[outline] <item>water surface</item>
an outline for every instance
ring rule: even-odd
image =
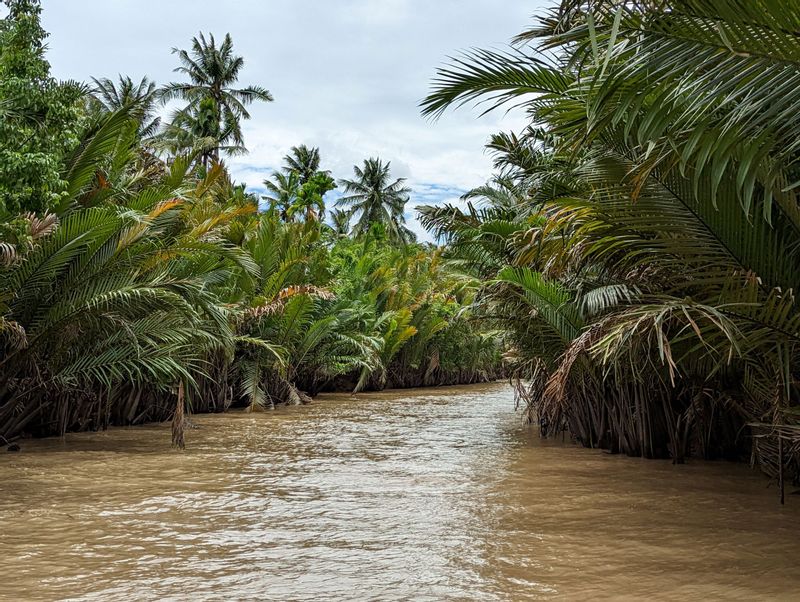
[[[514,414],[511,390],[505,384],[321,397],[312,405],[260,413],[192,417],[199,428],[188,432],[186,452],[171,451],[168,424],[23,442],[21,454],[0,453],[0,600],[458,600],[617,599],[625,598],[746,600],[799,598],[800,498],[788,495],[786,507],[779,506],[775,489],[745,466],[696,462],[684,465],[617,457],[556,442],[544,442]]]

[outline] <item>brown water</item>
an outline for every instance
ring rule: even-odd
[[[199,428],[189,432],[186,453],[170,450],[168,426],[143,427],[24,443],[21,454],[0,454],[0,600],[502,600],[635,598],[744,600],[800,597],[800,498],[790,495],[784,508],[762,477],[743,466],[695,462],[684,466],[612,456],[559,443],[543,442],[514,415],[511,392],[503,385],[327,397],[311,405],[268,413],[194,417]]]

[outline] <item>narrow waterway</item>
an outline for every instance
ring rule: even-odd
[[[161,425],[24,442],[21,454],[0,453],[0,600],[499,600],[644,598],[745,600],[800,597],[800,496],[790,496],[782,508],[762,477],[742,465],[694,462],[684,466],[619,457],[541,439],[514,414],[511,390],[505,384],[361,395],[325,395],[311,405],[258,414],[196,416],[183,454],[169,449],[169,426]]]

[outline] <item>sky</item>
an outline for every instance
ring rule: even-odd
[[[417,103],[425,96],[436,69],[460,51],[475,47],[503,48],[513,36],[524,29],[545,0],[161,0],[43,0],[42,25],[50,32],[48,57],[55,78],[88,81],[93,77],[128,75],[137,80],[145,75],[159,83],[178,80],[172,47],[188,48],[192,37],[201,31],[221,37],[230,32],[236,52],[246,59],[239,83],[264,85],[274,95],[275,102],[252,106],[252,119],[242,124],[249,155],[227,160],[234,178],[256,191],[263,190],[262,180],[270,176],[293,145],[319,146],[324,169],[331,170],[336,178],[351,177],[353,166],[374,155],[391,162],[393,176],[406,178],[413,191],[406,215],[410,226],[424,240],[431,240],[417,222],[413,206],[456,201],[467,190],[484,183],[491,176],[491,159],[482,148],[490,135],[502,130],[520,130],[524,123],[521,115],[501,111],[481,118],[476,108],[453,109],[435,122],[421,117]]]

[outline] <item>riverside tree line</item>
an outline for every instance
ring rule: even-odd
[[[683,460],[687,455],[752,459],[772,474],[797,474],[800,443],[800,310],[795,296],[800,286],[800,37],[800,3],[781,0],[563,0],[553,3],[505,51],[475,50],[459,56],[439,71],[422,109],[434,117],[450,106],[473,102],[488,111],[508,106],[524,109],[530,124],[521,132],[495,135],[488,147],[494,155],[498,175],[485,187],[472,192],[470,208],[434,207],[423,209],[424,223],[449,243],[447,254],[484,282],[472,310],[510,335],[509,356],[521,380],[518,390],[545,434],[567,431],[584,444],[639,456]]]
[[[633,455],[683,461],[687,456],[751,459],[771,474],[797,473],[800,438],[798,387],[800,319],[795,293],[800,283],[799,147],[800,112],[800,5],[782,0],[556,0],[504,51],[475,50],[458,56],[438,71],[421,111],[434,118],[451,106],[475,102],[487,111],[513,107],[530,117],[526,129],[491,137],[497,175],[466,195],[466,206],[418,207],[423,223],[442,245],[417,245],[403,220],[410,192],[380,159],[369,159],[338,183],[321,165],[317,148],[293,147],[261,200],[230,179],[223,160],[244,150],[241,125],[251,104],[273,100],[262,87],[237,88],[242,63],[229,38],[197,37],[188,51],[175,50],[181,82],[158,86],[150,82],[94,80],[90,85],[52,81],[43,54],[36,1],[14,0],[0,31],[0,193],[2,230],[0,434],[7,437],[167,418],[186,402],[197,411],[304,401],[318,390],[467,382],[511,374],[530,417],[546,436],[566,432],[585,445]],[[337,185],[342,196],[329,208],[325,196]],[[180,107],[161,122],[164,102]]]
[[[175,417],[175,444],[182,445],[183,410],[218,411],[236,405],[257,409],[280,403],[302,403],[323,389],[357,390],[481,381],[498,377],[501,368],[498,338],[471,321],[470,306],[476,282],[448,267],[436,246],[416,244],[404,221],[410,190],[390,173],[390,165],[374,157],[355,167],[351,178],[337,181],[323,167],[318,149],[297,145],[287,155],[281,169],[265,182],[266,194],[260,197],[231,180],[224,158],[246,152],[241,128],[251,104],[273,101],[267,89],[237,83],[243,64],[229,35],[220,40],[200,34],[188,50],[174,49],[180,81],[159,86],[149,81],[95,79],[87,83],[54,81],[46,63],[38,0],[10,0],[0,31],[0,435],[6,442],[25,434],[46,435]],[[334,208],[326,207],[326,194],[338,186],[340,194]],[[160,119],[166,104],[178,106],[167,119]]]

